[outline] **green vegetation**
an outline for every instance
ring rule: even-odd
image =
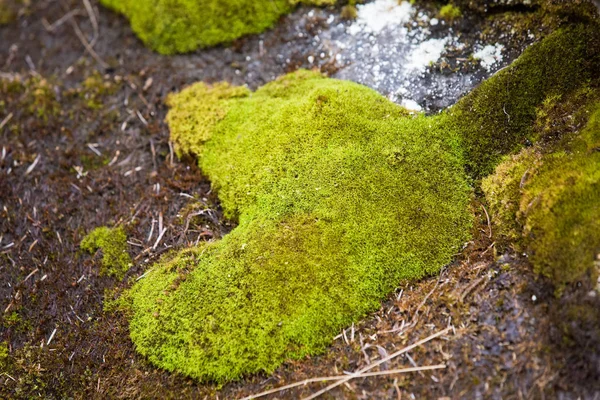
[[[448,116],[413,116],[370,89],[354,83],[324,78],[314,72],[298,71],[266,85],[253,93],[224,83],[213,86],[198,83],[170,97],[168,121],[180,153],[193,153],[217,190],[227,216],[239,220],[239,225],[220,241],[200,245],[161,260],[126,295],[131,312],[130,333],[138,351],[163,368],[204,380],[227,381],[255,371],[272,371],[285,360],[323,351],[340,329],[379,307],[380,300],[394,289],[401,279],[417,279],[441,270],[469,237],[472,218],[468,208],[471,192],[465,175],[457,136],[445,129]]]
[[[244,35],[260,33],[274,25],[282,15],[289,13],[298,3],[313,4],[318,6],[335,4],[335,0],[154,0],[100,0],[103,4],[125,15],[130,21],[133,30],[145,44],[162,54],[169,54],[189,52],[201,47],[208,47],[230,42]]]
[[[441,18],[446,19],[444,20],[452,21],[461,17],[462,13],[459,7],[456,6],[451,3],[449,3],[441,7],[439,14]]]
[[[468,161],[467,166],[470,173],[476,178],[481,178],[491,173],[504,155],[516,152],[526,144],[535,141],[534,126],[538,109],[547,98],[559,95],[566,95],[579,89],[590,81],[600,76],[600,31],[596,23],[562,29],[552,34],[540,43],[530,48],[508,68],[501,71],[478,87],[450,110],[456,124],[455,129],[461,132]]]
[[[16,20],[17,16],[17,11],[19,6],[21,2],[20,0],[0,0],[0,26],[8,24]]]
[[[239,226],[222,239],[164,257],[125,296],[131,315],[130,332],[138,351],[163,368],[205,380],[228,381],[250,372],[271,371],[285,360],[321,352],[338,330],[374,309],[401,279],[416,279],[439,270],[468,237],[471,218],[468,208],[470,193],[464,167],[478,180],[496,167],[498,162],[520,150],[528,139],[549,148],[563,143],[556,138],[558,115],[568,111],[575,121],[588,120],[584,113],[569,110],[594,98],[589,85],[598,76],[599,32],[594,26],[561,29],[530,49],[511,66],[493,77],[447,112],[432,117],[410,115],[371,90],[356,84],[330,79],[305,71],[289,74],[253,92],[223,82],[212,86],[198,83],[169,98],[170,111],[167,118],[179,154],[193,154],[219,194],[226,217],[238,220]],[[537,270],[561,283],[588,269],[598,230],[596,198],[598,167],[593,121],[581,143],[550,157],[528,148],[498,167],[496,175],[483,183],[495,218],[508,238],[525,243]],[[523,180],[531,168],[539,168],[521,200]],[[573,107],[562,107],[565,98]],[[528,217],[520,218],[524,206]]]
[[[355,5],[351,4],[348,4],[341,9],[341,17],[346,20],[352,20],[356,19],[358,15],[358,11]]]
[[[129,254],[127,252],[127,237],[122,227],[115,228],[99,227],[88,234],[82,241],[80,245],[81,249],[93,253],[100,249],[103,255],[102,260],[102,268],[100,273],[105,275],[114,276],[121,279],[129,268],[131,261]]]
[[[9,355],[9,351],[8,344],[5,342],[0,342],[0,368],[5,366],[6,362],[8,361]]]
[[[9,107],[20,113],[27,115],[34,115],[45,122],[59,114],[60,110],[60,106],[57,100],[53,85],[48,80],[34,76],[25,78],[18,76],[12,78],[0,79],[0,113],[6,113]]]
[[[551,278],[559,290],[566,284],[582,278],[586,275],[596,275],[595,262],[600,251],[600,151],[600,104],[583,131],[574,137],[568,137],[548,149],[540,146],[524,150],[517,155],[508,159],[497,167],[496,173],[485,179],[482,185],[491,207],[495,221],[503,233],[517,242],[520,248],[528,253],[536,271]]]

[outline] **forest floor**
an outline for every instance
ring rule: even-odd
[[[255,88],[281,74],[305,66],[311,50],[306,41],[285,28],[299,13],[284,18],[277,28],[262,35],[239,40],[230,47],[199,51],[191,55],[163,57],[145,48],[132,33],[124,19],[92,2],[90,14],[85,6],[88,2],[42,0],[28,6],[15,22],[0,28],[0,79],[21,79],[32,85],[22,96],[39,96],[39,87],[50,88],[47,101],[60,107],[48,116],[7,105],[8,114],[0,116],[0,342],[8,343],[8,355],[0,359],[0,398],[204,398],[237,399],[306,379],[352,372],[450,326],[447,333],[381,365],[380,370],[444,364],[444,369],[353,379],[325,394],[322,398],[374,399],[430,399],[459,398],[478,399],[581,398],[600,399],[600,354],[592,348],[594,329],[582,325],[579,336],[565,338],[562,309],[579,302],[599,303],[585,283],[569,287],[559,300],[548,283],[533,274],[525,256],[508,249],[498,250],[484,204],[472,201],[478,220],[473,239],[440,275],[417,282],[405,282],[382,304],[381,309],[340,334],[325,354],[284,364],[272,376],[258,375],[221,386],[199,382],[155,368],[135,352],[129,337],[126,317],[105,307],[165,252],[223,236],[235,225],[223,218],[211,186],[192,160],[175,157],[165,122],[165,96],[193,82],[225,80]],[[81,252],[79,242],[90,230],[103,225],[124,227],[134,265],[122,281],[99,275],[100,257]],[[303,398],[328,385],[317,381],[264,398]],[[340,68],[326,58],[317,65],[329,74]],[[283,57],[276,50],[293,39],[299,44]],[[322,21],[308,19],[305,25],[306,32],[316,29]],[[95,45],[87,51],[83,42]]]

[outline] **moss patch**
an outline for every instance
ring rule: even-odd
[[[316,73],[301,71],[283,77],[253,93],[223,84],[211,86],[199,83],[171,97],[168,121],[180,152],[198,155],[200,165],[218,191],[227,216],[239,220],[239,226],[221,240],[183,251],[157,264],[129,292],[132,315],[129,331],[138,351],[159,366],[201,379],[225,381],[258,371],[272,371],[287,358],[297,358],[322,351],[340,329],[380,306],[379,300],[393,290],[401,279],[416,279],[439,271],[469,237],[471,218],[468,207],[471,192],[462,168],[463,162],[457,136],[445,129],[447,115],[410,117],[407,112],[370,89],[357,84],[324,78]]]
[[[114,276],[121,279],[129,268],[131,261],[129,254],[127,252],[127,237],[122,227],[115,228],[99,227],[90,232],[82,241],[80,245],[81,249],[93,253],[100,249],[102,252],[102,267],[100,273],[105,275]]]
[[[100,0],[103,4],[125,15],[130,21],[134,31],[146,45],[163,54],[172,54],[192,51],[200,47],[207,47],[230,42],[244,35],[260,33],[274,25],[281,16],[288,13],[299,3],[319,5],[333,5],[336,0],[160,0],[156,1],[146,0]]]
[[[5,342],[0,342],[0,367],[4,367],[7,364],[9,356],[9,351],[8,344]]]
[[[450,3],[441,7],[439,14],[441,18],[450,21],[452,21],[462,16],[462,13],[459,7],[456,6],[451,3]]]

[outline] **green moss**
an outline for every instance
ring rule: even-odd
[[[356,19],[358,15],[358,11],[355,5],[351,4],[347,4],[349,5],[344,6],[341,11],[341,15],[342,19],[348,20],[352,20]]]
[[[82,241],[80,245],[81,249],[93,253],[100,249],[103,255],[102,260],[102,267],[100,273],[105,275],[114,276],[121,279],[129,268],[131,261],[129,254],[127,252],[127,237],[122,227],[115,228],[99,227],[90,232]]]
[[[600,106],[596,106],[596,110],[579,136],[565,138],[550,149],[539,146],[525,150],[498,166],[495,174],[485,179],[482,186],[490,203],[495,220],[502,233],[509,232],[512,238],[524,238],[518,242],[521,249],[528,253],[536,271],[552,279],[559,290],[566,284],[596,273],[594,263],[600,251],[600,153]]]
[[[451,3],[449,3],[441,7],[441,8],[439,12],[440,17],[445,20],[452,21],[461,17],[462,15],[461,9]]]
[[[221,240],[183,251],[158,263],[128,293],[132,315],[129,329],[137,350],[161,367],[201,379],[225,381],[258,371],[272,371],[285,360],[323,351],[340,329],[380,306],[380,300],[394,289],[401,279],[416,279],[436,272],[449,261],[469,236],[471,219],[468,207],[471,192],[462,167],[463,162],[456,135],[444,129],[448,116],[413,116],[370,89],[357,84],[325,78],[313,72],[301,71],[280,78],[253,93],[221,84],[212,87],[199,83],[171,97],[168,121],[179,152],[197,154],[200,165],[218,191],[226,216],[239,220],[239,225]]]
[[[9,357],[9,350],[8,343],[4,342],[0,342],[0,368],[2,368],[7,364]]]
[[[597,79],[600,75],[600,30],[595,23],[562,29],[552,34],[541,42],[531,47],[509,67],[501,71],[481,85],[462,100],[451,111],[457,128],[461,133],[467,154],[469,171],[476,179],[490,174],[505,154],[512,154],[535,139],[534,123],[537,112],[544,100],[557,95],[565,95],[578,90],[592,79]]]
[[[289,13],[297,3],[321,5],[333,5],[336,0],[100,0],[103,4],[128,17],[134,31],[149,47],[163,54],[172,54],[192,51],[200,47],[207,47],[230,42],[244,35],[260,33],[274,25],[282,15]]]
[[[95,110],[100,109],[104,106],[103,99],[106,96],[112,95],[118,90],[119,86],[112,82],[103,78],[100,73],[94,72],[84,80],[78,93],[86,102],[87,107]]]
[[[0,0],[0,26],[8,24],[13,22],[16,20],[18,12],[18,8],[21,2],[22,1],[16,0]]]

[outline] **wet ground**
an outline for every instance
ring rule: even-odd
[[[304,379],[334,375],[360,368],[450,325],[454,327],[447,334],[383,365],[386,369],[443,364],[444,370],[356,379],[326,394],[323,398],[600,398],[598,358],[584,335],[564,345],[558,302],[547,285],[533,278],[525,259],[509,252],[494,262],[495,243],[481,205],[473,204],[480,218],[475,238],[440,276],[416,283],[403,283],[378,312],[340,334],[327,354],[283,365],[271,376],[255,376],[221,387],[197,382],[156,369],[136,354],[128,337],[126,316],[104,308],[164,252],[223,235],[232,225],[221,217],[218,201],[192,160],[178,160],[173,153],[164,119],[166,94],[192,82],[226,80],[254,88],[298,67],[317,68],[334,76],[366,83],[399,102],[410,100],[431,111],[450,104],[488,74],[510,62],[534,36],[527,32],[513,32],[501,14],[494,20],[431,24],[436,15],[433,6],[409,10],[417,16],[403,25],[390,23],[378,31],[361,12],[355,25],[340,19],[338,10],[299,10],[266,34],[239,40],[228,48],[218,48],[175,57],[162,57],[144,48],[130,30],[125,20],[92,2],[93,12],[89,14],[85,2],[48,0],[32,3],[14,24],[0,28],[0,77],[9,80],[44,79],[60,110],[44,118],[34,109],[19,107],[21,99],[39,90],[39,85],[14,98],[3,92],[8,105],[0,120],[0,342],[8,343],[8,361],[0,360],[0,398],[238,398]],[[90,256],[78,250],[80,241],[92,228],[105,225],[125,227],[134,265],[122,282],[99,275],[100,254]],[[315,392],[325,384],[313,383],[269,396],[273,398],[298,398]],[[588,287],[571,287],[569,297],[587,300]],[[493,45],[481,54],[485,65],[469,56]],[[86,50],[83,43],[93,43],[93,51]],[[501,62],[492,59],[500,48]]]

